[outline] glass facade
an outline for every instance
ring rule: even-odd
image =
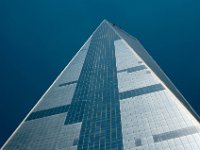
[[[200,134],[199,117],[168,78],[142,46],[136,39],[114,25],[104,20],[88,39],[71,61],[65,68],[47,91],[3,146],[1,150],[145,150],[174,149],[189,150],[200,150]]]

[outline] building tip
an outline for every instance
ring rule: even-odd
[[[107,19],[103,19],[103,21],[107,21]]]
[[[102,22],[109,22],[105,19],[104,18]]]
[[[112,24],[114,23],[110,23],[107,19],[105,19],[101,22],[104,23]]]
[[[103,20],[100,24],[100,25],[104,24],[108,24],[110,22],[105,19],[103,19]]]

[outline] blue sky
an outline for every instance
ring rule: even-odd
[[[0,146],[2,145],[54,80],[57,76],[104,18],[116,24],[132,35],[138,38],[143,45],[157,62],[181,92],[200,115],[199,89],[200,81],[200,27],[200,1],[196,0],[170,0],[166,1],[154,0],[94,0],[75,0],[71,1],[63,0],[58,1],[52,0],[0,0],[0,65],[1,69],[0,78],[0,115],[1,119],[0,128]]]

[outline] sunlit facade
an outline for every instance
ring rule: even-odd
[[[179,150],[200,150],[200,134],[199,117],[180,93],[136,38],[133,37],[121,29],[105,20],[104,20],[92,34],[89,38],[43,96],[3,146],[1,150],[149,150],[158,150],[162,149]]]

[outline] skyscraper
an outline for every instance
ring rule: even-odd
[[[177,89],[139,42],[138,40],[108,21],[104,20],[89,38],[54,82],[4,145],[1,150],[98,150],[102,150],[106,149],[111,150],[127,150],[131,149],[136,150],[148,149],[152,150],[165,149],[171,149],[200,150],[200,132],[199,117]]]

